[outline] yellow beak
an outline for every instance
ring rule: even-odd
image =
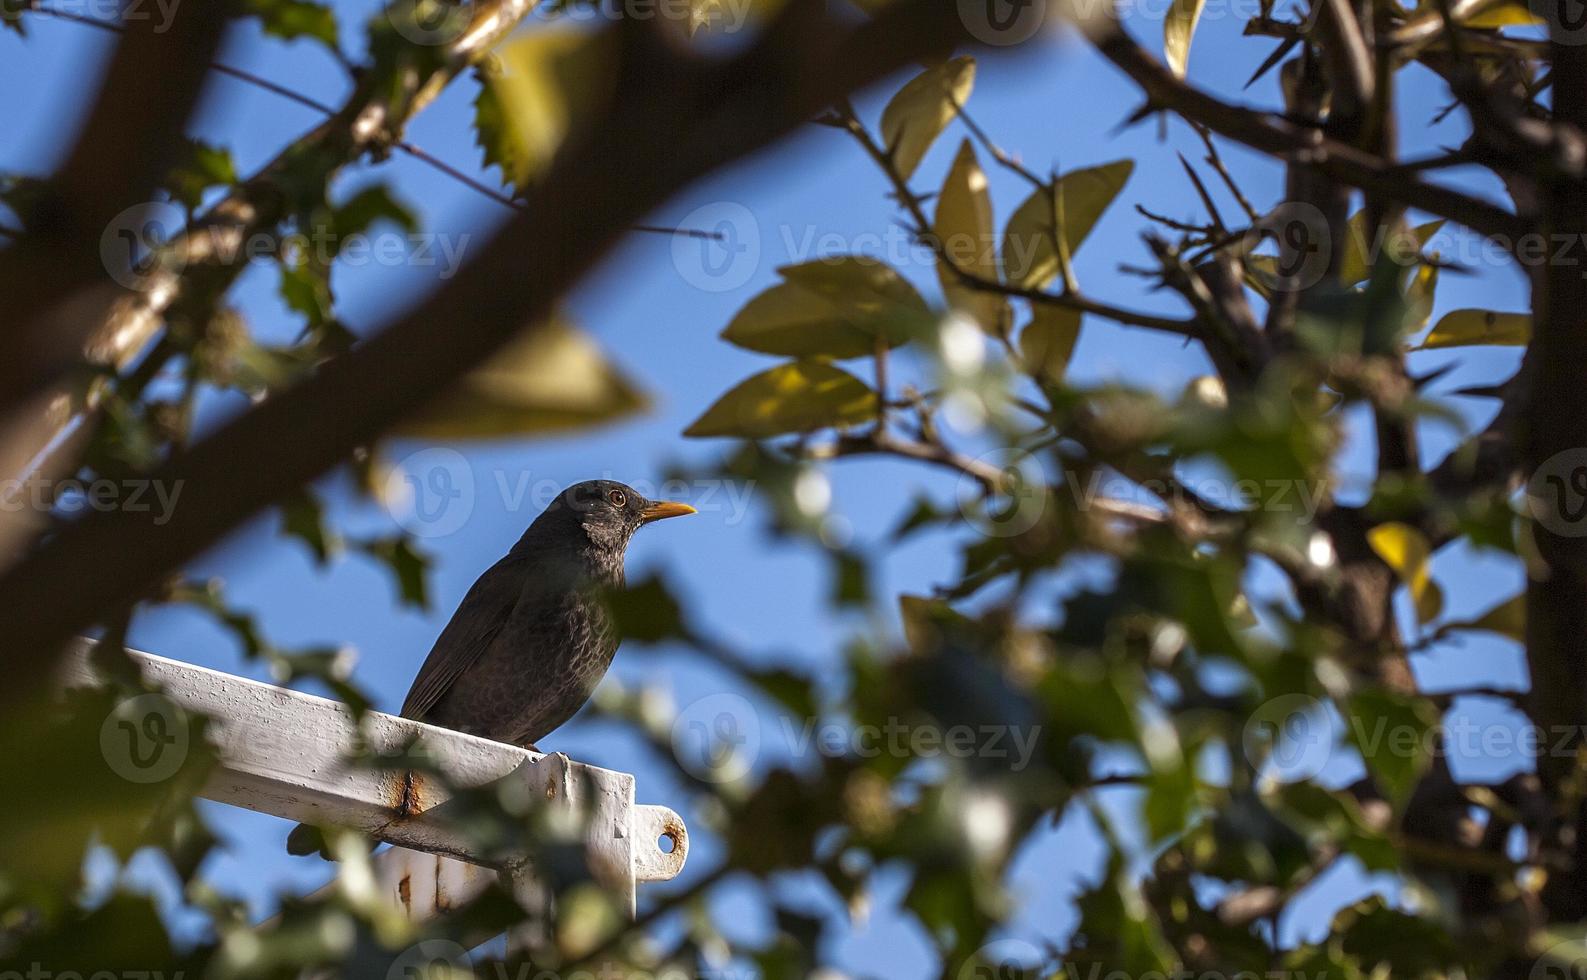
[[[652,504],[641,512],[642,519],[646,523],[666,518],[689,515],[697,513],[695,508],[685,503],[670,501],[660,501]]]

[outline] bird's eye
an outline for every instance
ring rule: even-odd
[[[626,505],[626,496],[624,492],[620,490],[613,490],[608,493],[608,500],[615,506],[621,507]]]

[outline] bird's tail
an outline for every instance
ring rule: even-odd
[[[297,824],[289,834],[287,840],[287,850],[289,854],[303,856],[317,854],[321,857],[329,860],[330,856],[326,840],[320,829],[308,824]]]

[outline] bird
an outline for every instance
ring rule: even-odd
[[[532,523],[509,552],[476,580],[435,642],[404,700],[400,716],[534,750],[538,741],[566,722],[583,706],[613,661],[620,639],[604,608],[602,593],[623,587],[625,550],[637,529],[658,520],[697,513],[694,507],[677,501],[651,501],[630,487],[612,480],[589,480],[564,489]],[[287,837],[291,854],[325,853],[319,830],[301,823]]]

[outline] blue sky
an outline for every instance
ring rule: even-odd
[[[841,133],[815,126],[689,190],[652,217],[657,224],[679,224],[703,206],[741,205],[759,227],[760,259],[744,285],[722,293],[699,289],[681,273],[668,237],[634,233],[569,300],[569,309],[612,359],[655,397],[644,418],[573,437],[460,447],[476,488],[468,518],[454,533],[422,540],[433,561],[429,613],[400,608],[388,573],[356,556],[319,569],[303,545],[277,536],[277,518],[264,514],[194,565],[194,574],[223,577],[233,603],[256,613],[271,638],[284,645],[345,643],[358,651],[357,679],[394,711],[437,633],[472,580],[514,542],[536,509],[499,488],[602,476],[653,484],[672,463],[707,460],[727,444],[682,439],[678,433],[724,390],[775,360],[727,346],[715,337],[742,303],[775,280],[775,267],[799,259],[807,234],[862,246],[895,223],[883,178]],[[1076,269],[1087,292],[1136,308],[1175,314],[1180,305],[1117,269],[1148,259],[1132,203],[1187,220],[1200,210],[1173,150],[1199,161],[1200,142],[1179,122],[1118,128],[1140,102],[1132,87],[1079,40],[1072,38],[1009,57],[983,56],[970,108],[981,125],[1034,169],[1069,169],[1127,157],[1138,161],[1133,180],[1077,257]],[[826,563],[809,543],[775,543],[762,532],[764,510],[751,498],[747,520],[720,509],[646,529],[628,552],[630,577],[665,568],[702,624],[756,656],[819,673],[856,629],[896,629],[890,604],[879,605],[878,618],[828,609]],[[26,41],[0,31],[0,133],[0,169],[41,174],[61,154],[90,96],[108,37],[80,26],[33,17]],[[1068,901],[1097,870],[1098,837],[1086,818],[1070,818],[1026,846],[1012,880],[1022,901],[1014,934],[1062,939],[1074,923]],[[228,843],[206,868],[209,879],[267,909],[279,891],[313,887],[329,877],[327,865],[283,853],[284,821],[215,805],[209,812]],[[214,78],[192,133],[229,149],[247,174],[314,123],[316,113],[232,79]],[[1168,337],[1088,319],[1072,368],[1076,380],[1124,379],[1172,393],[1208,368],[1200,352]],[[384,179],[422,218],[424,227],[480,248],[504,209],[400,153],[343,178],[338,194]],[[918,466],[871,460],[846,462],[830,469],[833,503],[861,544],[884,535],[920,490],[949,501],[956,481]],[[888,874],[864,926],[835,928],[832,956],[855,971],[905,977],[933,971],[935,960],[917,926],[892,910],[906,879]],[[1241,87],[1270,44],[1240,37],[1244,18],[1212,0],[1198,34],[1189,70],[1194,82],[1234,98],[1271,107],[1277,94],[1271,76],[1244,93]],[[222,58],[335,105],[350,89],[344,70],[314,45],[265,39],[248,23],[231,37]],[[685,808],[683,790],[645,749],[608,724],[579,719],[542,742],[542,747],[638,775],[640,800]],[[227,636],[197,614],[164,610],[139,618],[133,645],[167,656],[258,677]],[[355,330],[368,333],[429,288],[431,272],[371,266],[336,272],[339,313]],[[1526,676],[1518,649],[1497,639],[1475,639],[1420,657],[1417,672],[1426,685],[1521,684]],[[683,651],[664,649],[622,651],[612,674],[627,686],[656,686],[682,705],[723,689],[725,678]],[[474,83],[456,83],[409,128],[407,138],[466,171],[478,173],[480,155],[469,132]],[[1432,121],[1447,96],[1420,68],[1402,75],[1403,152],[1408,158],[1461,142],[1464,120]],[[1515,592],[1522,578],[1512,563],[1458,551],[1434,565],[1453,605],[1482,610]],[[879,567],[878,595],[925,591],[957,569],[953,538],[927,535],[889,553]],[[1477,264],[1468,275],[1444,275],[1434,316],[1458,307],[1524,309],[1525,284],[1515,269]],[[245,275],[233,298],[261,336],[285,339],[297,326],[275,295],[275,272],[262,264]],[[1371,886],[1348,867],[1329,876],[1291,909],[1285,938],[1317,936],[1333,907]],[[1275,203],[1283,185],[1279,167],[1227,144],[1224,154],[1258,207]],[[1434,387],[1439,391],[1505,378],[1518,359],[1510,350],[1481,349]],[[390,528],[390,516],[358,501],[334,478],[324,483],[337,523],[352,532]],[[914,183],[927,189],[940,179],[963,133],[956,124],[938,142]],[[746,888],[729,887],[720,901],[733,910],[733,934],[753,936],[760,927]],[[1016,179],[990,171],[999,226],[1025,194]],[[363,0],[336,4],[350,49],[377,5]],[[1151,49],[1160,49],[1161,24],[1147,3],[1131,13],[1130,27]],[[795,880],[786,887],[804,904],[841,913],[821,886]],[[1359,474],[1371,454],[1370,429],[1354,437],[1342,468]],[[899,268],[930,296],[937,287],[929,264],[907,261]],[[1457,434],[1448,426],[1428,427],[1428,458],[1440,457]],[[1456,170],[1443,178],[1497,198],[1494,181]],[[905,74],[857,102],[869,122]],[[717,848],[702,836],[685,879],[711,865]],[[1491,406],[1467,398],[1456,405],[1472,425],[1484,423]],[[1463,708],[1483,722],[1515,723],[1489,702]],[[392,463],[430,446],[401,440],[384,447]],[[218,396],[205,405],[213,420],[245,406]],[[1413,356],[1419,373],[1458,357],[1433,352]],[[1476,759],[1471,772],[1503,767],[1514,760]],[[1452,251],[1472,241],[1445,233]],[[135,878],[168,890],[155,873]],[[761,764],[780,754],[770,743]],[[1122,813],[1128,790],[1114,794]]]

